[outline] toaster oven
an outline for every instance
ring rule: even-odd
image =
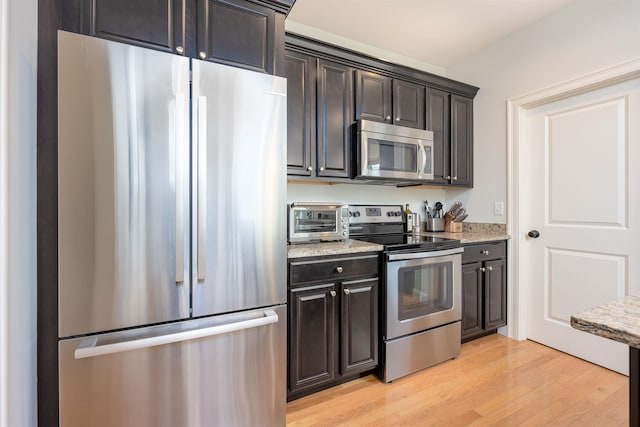
[[[288,206],[288,213],[289,217],[288,226],[288,239],[289,243],[305,243],[327,241],[337,241],[349,238],[349,223],[348,219],[349,211],[348,205],[340,203],[318,203],[308,202],[306,203],[293,203]]]

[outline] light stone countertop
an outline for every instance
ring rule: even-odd
[[[306,257],[325,256],[382,251],[384,246],[377,244],[359,241],[355,238],[340,242],[328,242],[288,245],[288,259]],[[507,240],[511,237],[503,232],[462,232],[458,233],[442,232],[424,232],[419,234],[421,235],[440,237],[460,240],[462,244],[467,244],[489,242],[496,241]]]
[[[422,232],[421,235],[440,237],[460,240],[462,244],[466,244],[490,242],[496,241],[509,240],[511,236],[505,232],[461,232],[457,233],[447,232]]]
[[[573,315],[571,317],[571,326],[576,329],[613,340],[640,349],[640,293],[636,293],[625,297]]]
[[[288,245],[288,259],[296,258],[335,255],[360,253],[365,252],[375,252],[383,250],[383,246],[371,243],[348,239],[349,240],[338,242],[329,242]]]

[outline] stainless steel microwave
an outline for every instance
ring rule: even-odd
[[[305,243],[323,241],[335,241],[347,239],[349,236],[349,210],[348,205],[340,203],[318,203],[309,202],[305,203],[293,203],[288,206],[289,215],[288,230],[288,239],[289,243]]]
[[[377,179],[426,181],[434,179],[434,163],[433,132],[425,130],[393,125],[365,120],[360,120],[357,124],[356,165],[356,174],[355,179]]]

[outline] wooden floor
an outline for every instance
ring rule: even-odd
[[[288,403],[287,410],[287,426],[442,426],[446,425],[551,426],[626,426],[628,422],[628,377],[530,341],[516,341],[496,334],[463,344],[460,357],[384,385],[376,376],[367,376]]]

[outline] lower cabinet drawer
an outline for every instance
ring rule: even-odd
[[[378,255],[366,255],[366,256],[343,258],[337,258],[328,260],[289,262],[289,279],[290,285],[295,285],[301,283],[308,282],[314,278],[320,278],[325,281],[338,280],[355,277],[378,274]]]
[[[487,243],[468,245],[464,245],[464,251],[462,255],[462,263],[479,262],[486,260],[506,257],[507,251],[506,242],[504,241],[493,243]]]

